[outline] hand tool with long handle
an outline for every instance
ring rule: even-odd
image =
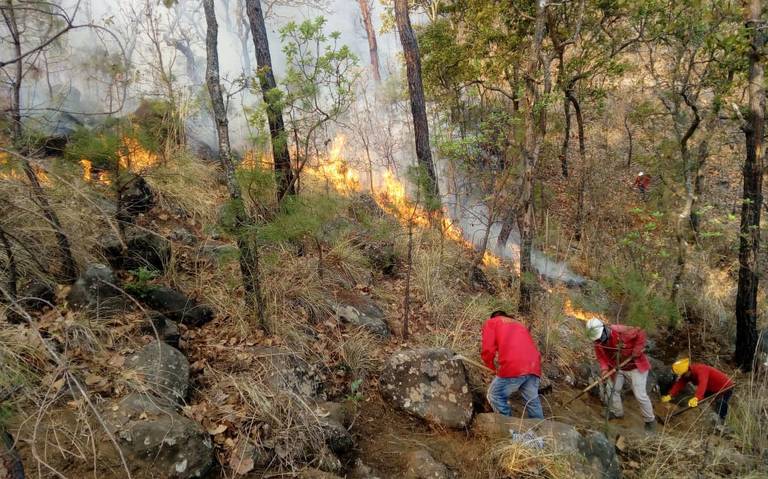
[[[602,382],[607,379],[617,371],[634,359],[634,357],[629,357],[624,361],[614,368],[609,371],[603,375],[598,379],[592,383],[575,396],[573,397],[563,404],[563,406],[566,406],[574,401],[589,391]]]
[[[657,421],[662,422],[660,423],[665,424],[672,418],[678,416],[692,409],[696,409],[693,407],[687,406],[663,417],[657,415]],[[729,386],[731,387],[726,388],[699,401],[697,407],[708,401],[713,399],[721,394],[733,389],[734,386]]]
[[[457,359],[465,362],[476,367],[486,371],[491,372],[495,374],[496,371],[480,363],[465,357],[461,355],[456,355],[451,359]]]

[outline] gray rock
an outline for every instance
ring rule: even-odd
[[[168,240],[152,232],[135,228],[130,228],[125,231],[125,250],[119,239],[113,236],[106,237],[101,243],[104,254],[110,265],[117,269],[131,270],[145,267],[161,271],[164,270],[171,257],[171,246]]]
[[[122,219],[130,221],[132,217],[150,210],[155,205],[155,196],[149,185],[144,178],[138,175],[131,173],[127,179],[122,182],[121,207],[118,216]]]
[[[373,469],[368,466],[362,461],[358,458],[357,458],[353,467],[348,475],[349,479],[381,479]]]
[[[22,461],[14,446],[14,439],[4,429],[0,429],[0,476],[4,479],[24,479],[25,475]]]
[[[290,391],[304,398],[310,398],[318,400],[325,400],[324,385],[324,379],[317,368],[303,359],[291,350],[276,348],[264,348],[258,351],[262,362],[266,369],[265,382],[273,391]]]
[[[179,347],[180,333],[178,325],[159,312],[149,312],[141,329],[142,333],[150,335],[175,348]]]
[[[53,286],[49,283],[38,280],[32,280],[18,291],[18,302],[25,310],[39,311],[51,306],[55,301],[55,292]]]
[[[165,405],[176,405],[181,403],[187,395],[189,384],[189,365],[185,356],[178,350],[162,342],[153,341],[136,353],[128,357],[125,364],[127,368],[136,371],[139,375],[146,392],[153,395]]]
[[[72,286],[67,296],[67,301],[74,306],[83,307],[96,305],[105,300],[119,295],[120,291],[117,287],[118,283],[113,270],[108,266],[96,263],[87,266],[85,270]]]
[[[369,298],[362,296],[357,296],[347,293],[343,293],[338,296],[336,301],[332,305],[337,320],[354,326],[363,328],[376,335],[382,338],[387,338],[390,334],[389,328],[387,324],[384,320],[384,312]]]
[[[468,425],[473,415],[472,399],[463,364],[454,359],[454,353],[446,349],[417,349],[415,350],[402,350],[392,355],[388,360],[380,377],[380,386],[382,397],[397,407],[409,413],[439,425],[455,428],[462,428]]]
[[[323,427],[323,435],[327,445],[334,454],[344,454],[350,452],[354,447],[354,440],[347,428],[349,421],[348,413],[343,404],[330,402],[319,403],[320,414],[318,419]]]
[[[169,237],[172,240],[180,242],[186,245],[191,246],[197,243],[197,237],[193,235],[190,231],[182,227],[180,227],[173,230]]]
[[[148,395],[131,394],[119,402],[108,403],[102,414],[109,431],[116,439],[129,467],[135,471],[152,472],[153,477],[161,477],[182,479],[203,477],[214,465],[213,446],[210,437],[201,425],[160,404]],[[101,438],[98,443],[100,459],[116,468],[121,467],[119,458],[109,438]]]
[[[406,461],[407,467],[404,479],[451,479],[456,477],[445,465],[435,460],[429,452],[425,450],[417,450],[406,453]]]
[[[168,287],[162,286],[153,286],[141,292],[137,295],[149,307],[161,313],[174,321],[188,325],[198,327],[210,322],[215,316],[213,310],[207,305],[198,303],[193,299],[178,291]]]
[[[647,389],[650,395],[653,392],[663,395],[666,394],[677,378],[671,370],[671,367],[656,359],[650,356],[648,356],[651,367],[647,383]]]
[[[551,420],[523,419],[492,413],[478,414],[473,425],[473,431],[480,436],[492,439],[509,439],[512,433],[521,434],[529,432],[543,439],[547,449],[570,458],[573,467],[590,477],[598,477],[612,479],[620,477],[620,472],[617,455],[613,446],[602,433],[592,432],[583,435],[570,425]]]
[[[586,459],[593,471],[598,472],[603,479],[618,479],[622,476],[615,447],[602,432],[592,431],[585,434],[582,441],[579,446],[579,450]]]
[[[234,245],[218,241],[208,241],[200,247],[200,253],[204,256],[220,263],[224,262],[228,260],[237,258],[239,254],[238,248]]]

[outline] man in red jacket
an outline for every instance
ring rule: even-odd
[[[591,318],[587,323],[587,333],[594,342],[595,353],[602,372],[604,374],[631,358],[614,377],[610,397],[609,412],[611,418],[623,418],[623,406],[621,398],[621,391],[625,380],[629,380],[635,397],[640,407],[645,423],[646,430],[655,430],[655,417],[652,404],[646,390],[647,377],[650,370],[650,364],[644,352],[646,341],[646,334],[642,329],[625,325],[606,325],[597,318]]]
[[[680,393],[689,381],[697,386],[695,394],[688,402],[688,407],[697,407],[699,402],[706,396],[717,395],[714,407],[720,418],[721,422],[725,420],[728,412],[728,403],[732,395],[734,383],[725,373],[715,368],[699,363],[690,363],[690,358],[684,358],[675,362],[672,367],[674,373],[679,377],[666,395],[661,398],[661,402],[669,402],[672,398]]]
[[[484,324],[482,330],[482,358],[486,366],[497,373],[489,388],[487,398],[495,412],[508,416],[512,414],[509,399],[511,395],[519,390],[525,403],[525,410],[529,418],[544,418],[538,392],[541,372],[541,359],[540,354],[527,328],[522,324],[512,319],[503,311],[494,311]]]

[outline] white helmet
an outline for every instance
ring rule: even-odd
[[[586,324],[587,335],[591,341],[595,341],[601,338],[605,327],[602,321],[595,317],[591,317]]]
[[[638,176],[643,176],[644,174],[644,172],[640,171],[638,174]]]

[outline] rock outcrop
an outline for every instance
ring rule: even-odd
[[[163,286],[152,286],[138,294],[139,298],[149,307],[161,313],[171,320],[191,326],[199,327],[211,321],[215,316],[213,310],[207,305],[199,303],[185,294],[171,288]]]
[[[384,320],[385,314],[372,299],[364,296],[358,296],[348,293],[340,293],[332,305],[337,319],[343,323],[362,328],[382,338],[387,338],[391,334],[388,325]]]
[[[452,479],[456,477],[445,465],[435,460],[431,454],[425,450],[421,449],[409,452],[406,456],[407,469],[404,478],[407,479]]]
[[[154,341],[136,353],[128,357],[125,364],[127,368],[136,372],[141,384],[145,388],[143,392],[154,395],[162,405],[175,406],[181,404],[187,395],[189,384],[189,365],[185,356],[178,350],[162,342]]]
[[[203,477],[211,468],[214,462],[213,445],[210,437],[201,425],[179,414],[172,408],[161,405],[150,396],[142,394],[131,394],[122,400],[107,404],[102,415],[109,431],[116,440],[132,472],[139,471],[137,477],[157,477],[183,479]],[[117,471],[122,467],[121,462],[112,442],[107,438],[103,438],[98,442],[100,459]]]
[[[130,228],[125,231],[125,249],[121,240],[111,235],[101,242],[105,257],[111,266],[117,269],[130,270],[142,267],[163,271],[170,260],[171,254],[171,246],[169,241],[156,233],[136,228]]]
[[[452,351],[445,349],[417,349],[398,351],[388,359],[380,378],[380,385],[382,396],[400,409],[438,425],[454,428],[463,428],[469,424],[473,416],[472,398],[463,365],[460,361],[455,360]]]
[[[598,432],[589,432],[583,435],[572,426],[552,420],[523,419],[492,413],[477,414],[472,431],[481,436],[493,439],[511,439],[513,434],[520,434],[531,433],[544,441],[545,447],[554,452],[564,454],[571,458],[571,462],[575,470],[581,471],[589,477],[598,477],[608,479],[617,479],[621,476],[618,459],[613,446],[603,434]]]

